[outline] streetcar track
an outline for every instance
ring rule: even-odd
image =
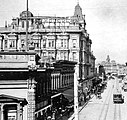
[[[119,103],[119,120],[121,120],[121,108]]]
[[[99,116],[99,120],[101,120],[101,118],[103,114],[101,113],[104,113],[104,109],[106,104],[107,106],[106,113],[104,119],[105,120],[107,115],[108,110],[109,106],[108,108],[109,104],[113,90],[114,87],[112,86],[109,90],[108,92],[111,91],[109,96],[109,94],[107,94],[107,95],[101,110],[101,112]],[[107,101],[108,99],[108,103],[106,103]]]
[[[121,120],[121,109],[120,104],[115,104],[114,111],[114,116],[113,120]]]
[[[107,106],[104,118],[104,120],[106,120],[108,111],[109,110],[109,106],[112,94],[113,90],[113,87],[112,90],[110,94],[108,102],[108,106]]]
[[[121,120],[121,110],[120,103],[116,103],[118,104],[113,104],[115,105],[114,108],[114,116],[113,120]],[[115,84],[117,85],[117,83]],[[116,80],[116,82],[117,82],[117,81]],[[119,84],[118,83],[118,85],[119,85]],[[117,86],[117,87],[118,87],[119,86]]]
[[[115,103],[114,112],[114,116],[113,120],[116,120],[116,105]]]
[[[101,112],[99,116],[99,120],[101,120],[101,118],[105,105],[109,95],[107,94],[106,98],[102,107]],[[109,89],[109,91],[110,91],[110,90]]]

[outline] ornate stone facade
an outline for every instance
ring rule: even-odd
[[[81,80],[87,79],[85,78],[92,75],[90,74],[94,74],[95,70],[94,71],[95,58],[91,50],[91,47],[92,41],[89,37],[89,35],[85,27],[86,23],[85,22],[85,17],[82,13],[82,10],[78,3],[75,8],[74,16],[68,17],[62,17],[42,16],[34,16],[29,10],[28,13],[28,38],[26,41],[26,11],[21,12],[19,17],[13,18],[12,21],[11,25],[7,26],[4,28],[0,28],[0,34],[1,32],[0,39],[0,47],[1,51],[7,51],[8,49],[14,51],[28,51],[33,49],[32,45],[33,47],[34,45],[34,51],[39,54],[42,59],[45,57],[50,56],[57,60],[65,60],[74,61],[78,63],[77,66],[78,71],[79,71],[78,75],[78,79]]]
[[[29,67],[29,64],[33,66],[37,65],[36,64],[34,60],[36,59],[31,56],[30,55],[27,59],[27,55],[22,57],[21,55],[8,56],[6,53],[8,52],[15,53],[26,53],[31,51],[36,53],[41,58],[39,62],[41,63],[45,62],[46,63],[47,58],[52,58],[48,60],[62,61],[60,60],[67,61],[71,61],[76,62],[77,79],[82,87],[82,91],[84,91],[86,87],[87,87],[90,91],[92,86],[92,82],[95,78],[96,71],[95,70],[95,57],[92,52],[91,49],[92,41],[89,37],[89,35],[85,27],[86,26],[85,19],[85,15],[82,14],[82,8],[81,8],[78,3],[75,8],[74,16],[66,17],[43,16],[34,16],[29,10],[28,13],[28,21],[26,18],[27,13],[28,12],[24,11],[17,17],[12,19],[12,23],[9,25],[4,27],[0,27],[0,51],[1,49],[0,60],[3,61],[7,58],[15,60],[21,63],[22,64],[17,64],[21,67],[25,66]],[[60,74],[56,73],[52,73],[52,83],[53,85],[49,87],[53,90],[60,88],[61,86],[64,87],[68,86],[69,84],[73,84],[72,77],[73,79],[73,72],[70,73],[65,70],[65,74],[61,73]],[[41,107],[49,106],[50,109],[50,106],[47,100],[45,101],[40,99],[46,97],[40,94],[42,93],[37,93],[39,94],[35,94],[37,99],[38,103],[34,103],[38,106],[42,105]],[[42,109],[44,108],[39,108],[36,113],[39,114],[43,114]],[[36,87],[39,87],[42,91],[41,87],[45,87],[46,84],[47,86],[46,80],[44,84],[40,84],[40,88],[39,86]],[[17,65],[12,62],[13,65],[9,66],[15,69]],[[33,111],[30,111],[30,118],[31,120],[35,117],[32,117]],[[30,93],[33,97],[34,91],[32,94],[31,92],[31,88],[33,91],[33,87],[32,85],[30,90],[29,95]],[[43,81],[43,77],[41,76],[39,77],[40,81]],[[63,80],[64,83],[60,83],[59,85],[59,80]],[[26,27],[27,25],[28,32],[26,32]],[[6,55],[2,55],[4,52],[5,54]],[[38,113],[39,109],[41,109],[40,112],[39,111]],[[24,61],[26,60],[26,62],[21,62]],[[35,98],[31,98],[29,99],[33,99]],[[31,59],[31,61],[28,60]],[[61,79],[58,78],[61,77]],[[40,95],[41,98],[39,98]]]

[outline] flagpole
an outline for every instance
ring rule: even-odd
[[[26,51],[28,51],[28,0],[27,1],[26,8],[27,6],[26,11]]]

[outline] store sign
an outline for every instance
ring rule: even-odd
[[[28,66],[29,60],[28,55],[0,55],[0,68],[27,68]]]
[[[5,62],[9,61],[13,61],[11,62],[16,61],[18,62],[19,60],[19,62],[22,61],[27,61],[27,55],[0,55],[0,61],[4,60]]]

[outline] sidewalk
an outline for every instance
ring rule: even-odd
[[[79,107],[78,110],[79,108],[79,114],[81,110],[87,105],[90,100],[95,98],[96,99],[97,99],[94,93],[93,95],[92,93],[91,97],[92,98],[88,100],[84,105]],[[106,91],[107,92],[108,92],[106,88],[101,94],[102,98],[104,97]],[[74,112],[68,120],[74,120],[75,116],[74,117]],[[102,99],[101,98],[101,100],[102,100]]]
[[[91,97],[86,103],[78,108],[79,110],[79,112],[86,106],[90,99],[92,99],[95,95],[93,94],[92,93]],[[74,117],[74,112],[68,120],[74,120],[75,116]]]

